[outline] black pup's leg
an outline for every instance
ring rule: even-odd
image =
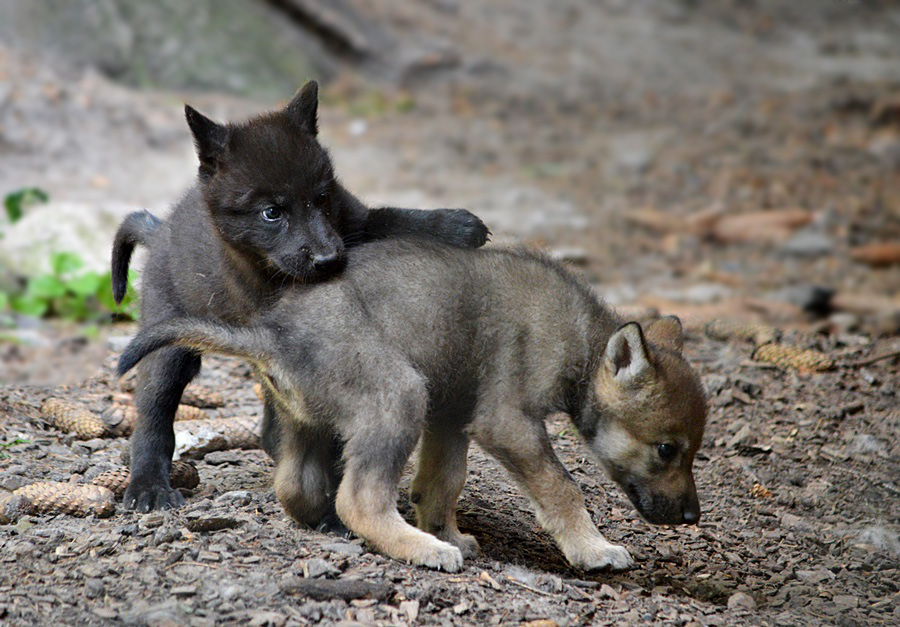
[[[124,503],[127,508],[142,512],[179,507],[184,504],[184,498],[170,486],[169,475],[175,442],[173,426],[174,417],[184,389],[199,371],[201,363],[200,355],[181,348],[164,348],[146,357],[141,363],[135,393],[135,399],[138,412],[138,422],[131,440],[131,479],[124,496]]]
[[[407,235],[426,237],[451,245],[466,248],[476,248],[485,244],[490,234],[489,228],[476,216],[465,209],[443,209],[427,210],[388,208],[371,209],[367,214],[363,228],[363,236],[366,241]]]

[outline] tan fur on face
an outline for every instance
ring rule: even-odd
[[[609,350],[595,377],[595,393],[606,410],[606,418],[591,443],[593,450],[613,479],[623,487],[642,515],[652,522],[680,523],[700,515],[692,469],[694,456],[701,443],[706,417],[706,403],[699,380],[680,355],[683,340],[681,326],[677,319],[661,319],[648,329],[645,337],[631,330],[626,341],[641,345]],[[622,364],[627,364],[631,355],[646,355],[646,364],[632,377]],[[670,460],[660,459],[659,446],[663,444],[675,446],[675,457]]]

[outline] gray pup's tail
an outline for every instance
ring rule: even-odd
[[[178,346],[202,353],[213,352],[246,359],[252,361],[260,361],[269,358],[274,353],[272,349],[275,345],[272,335],[264,328],[231,326],[196,318],[181,318],[163,322],[142,330],[133,338],[120,357],[117,368],[117,375],[122,376],[132,369],[145,357],[155,351],[168,346]]]
[[[139,244],[146,246],[153,235],[161,224],[159,219],[144,209],[143,211],[130,213],[122,222],[116,233],[113,246],[111,267],[113,294],[116,303],[121,304],[127,289],[129,263],[135,246]]]

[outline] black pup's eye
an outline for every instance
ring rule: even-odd
[[[677,452],[677,450],[675,446],[671,444],[659,444],[657,449],[659,457],[664,461],[668,461],[674,458]]]
[[[282,217],[282,212],[280,208],[275,206],[269,206],[262,211],[262,215],[263,219],[269,222],[274,222],[280,220]]]
[[[325,202],[328,198],[329,195],[327,191],[322,191],[324,192],[320,192],[317,196],[317,201],[320,202]]]

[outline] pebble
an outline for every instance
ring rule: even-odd
[[[730,609],[742,609],[748,611],[752,611],[756,610],[757,605],[754,599],[749,594],[742,592],[736,592],[730,596],[727,602],[727,607]]]
[[[310,558],[303,564],[303,572],[304,576],[309,578],[326,577],[334,578],[340,575],[340,570],[327,561],[319,558]]]
[[[364,552],[361,546],[355,544],[345,543],[330,543],[330,544],[321,545],[323,549],[336,554],[352,556],[360,555]]]

